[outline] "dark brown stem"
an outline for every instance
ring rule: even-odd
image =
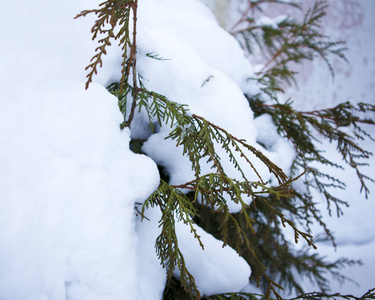
[[[232,27],[229,31],[229,33],[234,34],[239,33],[233,31],[237,26],[241,24],[241,23],[246,21],[246,17],[249,13],[252,10],[253,6],[252,2],[250,0],[248,8],[244,11],[240,18]]]
[[[134,117],[135,109],[139,91],[137,79],[136,62],[136,54],[137,50],[136,39],[137,29],[136,31],[137,17],[137,12],[138,0],[134,0],[134,1],[131,6],[131,7],[133,11],[133,41],[131,47],[130,60],[129,67],[131,66],[133,73],[133,90],[132,95],[133,99],[131,108],[128,120],[124,123],[123,127],[130,127],[132,121]]]
[[[258,75],[264,72],[269,65],[273,62],[283,53],[282,48],[281,46],[280,49],[274,53],[274,55],[270,58],[259,72],[257,72]]]

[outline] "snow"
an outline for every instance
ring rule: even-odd
[[[278,24],[285,20],[288,17],[284,15],[282,15],[275,18],[271,18],[267,16],[263,16],[258,19],[256,25],[259,26],[265,26],[270,27],[273,29],[279,29],[279,28]]]
[[[138,299],[138,288],[128,288],[138,285],[138,273],[145,273],[136,262],[144,257],[136,250],[140,238],[147,238],[147,233],[138,236],[135,230],[134,202],[143,200],[159,185],[159,174],[154,162],[145,156],[132,153],[129,149],[129,130],[121,132],[119,127],[122,117],[117,106],[117,100],[107,92],[103,85],[93,84],[88,91],[84,90],[84,63],[88,62],[91,54],[88,20],[84,23],[73,20],[74,15],[82,9],[81,5],[70,5],[64,7],[57,1],[33,3],[22,1],[14,4],[7,3],[6,18],[2,18],[2,28],[8,28],[10,19],[16,24],[11,31],[2,32],[1,63],[4,68],[0,80],[2,99],[0,103],[0,140],[2,147],[0,153],[0,227],[0,300],[85,299]]]
[[[134,273],[137,273],[137,257],[134,245],[138,244],[134,229],[133,204],[148,196],[158,185],[159,177],[155,164],[147,157],[133,154],[128,148],[129,132],[121,132],[118,126],[121,119],[115,100],[102,86],[94,85],[86,92],[80,83],[62,85],[59,91],[39,91],[37,87],[24,92],[29,96],[17,99],[17,90],[13,94],[16,105],[1,104],[1,111],[6,111],[6,115],[1,119],[1,143],[6,146],[0,155],[2,169],[1,176],[1,204],[0,263],[2,269],[0,291],[3,299],[25,299],[29,297],[57,299],[69,299],[122,299],[125,293],[131,295],[127,285],[135,284]]]
[[[146,211],[147,220],[141,221],[134,208],[134,203],[142,203],[157,187],[160,181],[156,163],[166,167],[173,183],[183,183],[192,179],[191,165],[171,140],[163,140],[171,128],[164,126],[144,144],[143,150],[149,157],[131,152],[129,148],[130,137],[147,138],[150,132],[141,128],[120,130],[121,116],[115,98],[106,91],[105,86],[120,76],[121,51],[113,45],[104,59],[104,65],[88,90],[84,90],[85,69],[97,46],[91,41],[90,30],[94,20],[93,16],[72,20],[80,11],[97,7],[100,1],[32,1],[21,0],[16,2],[7,1],[0,12],[1,35],[0,60],[2,71],[0,75],[0,145],[0,300],[72,300],[161,299],[166,279],[154,248],[156,238],[160,233],[158,222],[161,213],[156,207]],[[197,0],[176,1],[168,0],[142,0],[139,7],[138,36],[139,55],[137,65],[147,88],[165,95],[171,100],[189,105],[190,112],[204,117],[260,149],[273,161],[287,171],[294,156],[291,146],[278,136],[268,116],[254,119],[243,93],[254,93],[258,88],[245,81],[255,70],[243,54],[235,39],[223,30],[207,7]],[[197,227],[205,246],[204,252],[186,226],[178,222],[177,230],[181,251],[202,295],[239,291],[247,285],[251,271],[245,261],[232,249]],[[356,201],[354,210],[347,210],[346,226],[339,227],[333,222],[344,255],[358,251],[372,267],[374,261],[372,251],[375,236],[371,232],[373,225],[369,208]],[[265,181],[273,178],[260,162],[255,162]],[[133,125],[143,126],[147,121],[142,114],[136,116]],[[226,160],[222,162],[233,177],[238,176]],[[358,197],[358,188],[348,191],[347,197]],[[154,60],[147,53],[156,54],[168,60]],[[364,91],[371,84],[364,79]],[[370,20],[366,19],[365,27],[367,34]],[[266,152],[258,142],[271,148]],[[239,210],[237,206],[230,204],[231,211]],[[375,8],[367,1],[364,7]],[[208,164],[202,171],[211,172]],[[315,90],[312,83],[306,87]],[[363,226],[369,230],[360,231]]]
[[[160,220],[161,214],[160,210],[157,208],[149,208],[146,213],[146,217],[151,221],[141,220],[140,216],[137,216],[135,229],[138,237],[137,250],[136,248],[138,258],[136,262],[138,272],[135,274],[138,278],[137,288],[138,286],[138,295],[133,299],[161,299],[166,282],[166,271],[161,266],[155,250],[155,243],[156,239],[160,233],[160,228],[155,224]],[[127,263],[131,265],[135,263],[131,261]],[[133,286],[128,286],[128,288],[133,289]]]

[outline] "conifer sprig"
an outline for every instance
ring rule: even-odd
[[[320,31],[320,23],[322,19],[326,14],[327,5],[325,1],[316,1],[312,7],[306,13],[302,22],[299,22],[290,18],[286,18],[277,24],[277,27],[262,24],[258,25],[255,18],[250,16],[246,21],[250,24],[243,29],[235,30],[231,31],[239,40],[247,52],[253,53],[255,45],[264,53],[265,59],[264,66],[256,75],[253,79],[262,85],[262,91],[268,95],[273,99],[277,99],[277,93],[284,92],[284,87],[285,83],[291,84],[296,82],[295,78],[296,72],[292,70],[292,64],[300,64],[306,61],[312,60],[317,56],[321,57],[326,63],[333,76],[334,74],[333,69],[329,58],[332,54],[340,58],[346,60],[344,53],[346,49],[343,42],[335,42],[329,41],[327,36],[323,35]],[[292,2],[288,3],[284,2],[287,5],[299,6]],[[271,1],[279,4],[282,1]],[[256,2],[259,5],[264,2]]]
[[[342,299],[343,300],[358,300],[375,299],[375,289],[371,289],[367,292],[359,297],[337,293],[332,294],[323,292],[318,292],[308,293],[302,294],[296,297],[290,298],[285,298],[285,300],[298,300],[302,299],[319,300],[329,299],[338,300]],[[275,300],[275,298],[265,297],[264,295],[252,293],[228,293],[226,294],[220,294],[202,298],[202,300]]]
[[[275,4],[279,4],[288,5],[296,8],[301,9],[301,6],[297,3],[281,0],[249,0],[248,3],[247,8],[243,11],[241,16],[238,20],[232,27],[229,31],[230,33],[235,35],[236,34],[253,29],[252,25],[249,26],[251,27],[245,27],[253,23],[253,19],[248,16],[255,11],[263,11],[262,6],[262,4],[268,3]],[[242,27],[239,30],[238,27]]]
[[[222,128],[212,123],[200,116],[193,114],[187,124],[184,122],[180,124],[167,137],[176,140],[177,146],[182,145],[184,149],[183,153],[187,154],[193,164],[193,168],[197,177],[200,175],[200,163],[201,159],[207,157],[207,161],[213,163],[213,166],[219,174],[226,174],[221,162],[221,158],[215,148],[217,144],[224,149],[228,156],[230,161],[241,174],[243,179],[247,181],[247,177],[243,171],[238,159],[235,154],[237,152],[242,159],[248,164],[262,183],[266,184],[258,172],[253,164],[247,156],[244,150],[245,149],[254,154],[263,164],[267,166],[269,170],[277,179],[280,185],[283,185],[288,179],[284,172],[277,166],[273,163],[262,153],[254,147],[248,144],[243,140],[232,135]]]
[[[349,279],[344,276],[340,277],[339,270],[347,266],[361,263],[358,261],[354,261],[343,259],[333,262],[326,261],[324,257],[319,256],[307,246],[298,251],[294,250],[293,244],[286,232],[282,230],[282,220],[274,215],[273,209],[269,209],[269,205],[280,211],[289,215],[298,222],[298,217],[295,217],[297,209],[292,201],[287,198],[276,200],[274,196],[265,198],[263,197],[257,197],[250,205],[246,211],[250,218],[257,221],[253,224],[256,233],[244,230],[255,251],[255,255],[243,247],[244,251],[241,256],[248,262],[252,269],[251,282],[255,283],[259,283],[265,294],[269,284],[266,277],[260,276],[265,272],[287,291],[295,291],[301,295],[304,291],[295,275],[296,271],[302,276],[309,279],[320,287],[323,291],[328,292],[328,287],[326,277],[327,273],[330,273],[341,282]],[[196,205],[196,208],[200,217],[195,219],[198,225],[215,236],[217,238],[221,238],[221,233],[218,225],[222,223],[222,217],[219,212],[214,212],[206,206]],[[246,228],[246,224],[241,211],[240,213],[232,214],[241,228]],[[236,243],[233,232],[227,242],[231,247],[235,248]],[[256,259],[263,261],[261,266]]]
[[[164,96],[155,92],[147,90],[143,85],[141,77],[139,75],[138,83],[140,87],[135,98],[131,95],[134,95],[134,88],[129,84],[125,85],[125,87],[121,89],[121,82],[115,82],[110,84],[107,88],[110,93],[117,97],[120,110],[124,117],[124,121],[119,127],[122,129],[131,125],[131,120],[126,110],[131,102],[134,112],[138,106],[138,113],[142,110],[146,111],[149,121],[149,126],[154,133],[155,128],[154,124],[155,120],[161,127],[163,124],[167,124],[171,127],[177,124],[177,118],[180,123],[188,123],[190,119],[188,112],[187,105],[177,103],[169,100]]]
[[[194,278],[187,269],[183,255],[178,246],[178,240],[175,225],[176,221],[181,222],[190,227],[191,231],[203,250],[204,246],[193,225],[194,223],[192,218],[196,215],[196,211],[190,200],[180,191],[161,180],[159,188],[145,201],[142,207],[141,214],[142,218],[145,218],[146,209],[152,207],[159,207],[162,213],[162,217],[159,221],[159,227],[161,227],[161,234],[156,238],[155,248],[162,265],[167,271],[167,276],[170,280],[176,268],[180,271],[180,281],[185,291],[199,299],[200,295],[199,291],[196,286]]]
[[[347,203],[336,198],[327,190],[330,188],[336,188],[345,189],[345,184],[335,177],[325,173],[321,172],[310,164],[317,162],[337,168],[343,169],[340,165],[327,159],[316,145],[318,141],[316,132],[330,142],[335,142],[337,146],[337,150],[346,164],[355,170],[360,181],[361,185],[361,192],[363,190],[367,199],[369,190],[366,184],[366,180],[373,182],[373,179],[361,172],[360,167],[368,165],[364,160],[369,159],[373,154],[359,145],[355,140],[360,141],[372,137],[362,128],[362,124],[375,125],[374,121],[365,117],[360,117],[359,113],[366,111],[371,112],[375,112],[375,105],[360,103],[355,106],[349,102],[343,103],[332,108],[304,112],[293,109],[291,101],[281,104],[268,105],[258,99],[249,99],[249,103],[256,115],[266,113],[270,115],[280,134],[291,141],[296,149],[297,157],[293,167],[296,171],[299,167],[306,170],[306,184],[315,188],[324,195],[327,201],[327,208],[331,213],[331,203],[335,204],[337,214],[342,215],[340,205],[347,205]],[[353,130],[353,135],[347,132],[348,128]]]
[[[98,71],[98,67],[102,67],[102,56],[107,54],[107,46],[111,46],[111,40],[119,40],[119,44],[123,51],[122,72],[121,83],[124,84],[130,72],[131,66],[135,71],[136,49],[136,20],[138,0],[108,0],[99,4],[100,9],[85,10],[78,14],[75,18],[84,17],[92,13],[98,16],[91,30],[92,34],[92,40],[99,38],[99,36],[104,35],[104,37],[98,40],[99,45],[95,50],[96,54],[93,56],[85,70],[90,70],[87,75],[86,90],[92,81],[93,77]],[[133,34],[132,41],[129,27],[129,22],[131,11],[133,14]],[[128,61],[128,56],[127,52],[129,46],[131,50],[130,56],[130,61]],[[120,29],[116,34],[115,29],[117,23],[120,27]]]

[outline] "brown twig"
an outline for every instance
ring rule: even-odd
[[[138,87],[137,77],[136,64],[136,58],[137,46],[136,42],[137,26],[137,16],[138,0],[134,0],[130,6],[133,12],[133,40],[131,46],[130,56],[129,59],[130,61],[128,67],[127,74],[128,76],[130,72],[130,67],[132,68],[133,74],[132,72],[133,78],[133,88],[132,95],[133,99],[131,108],[128,120],[124,123],[123,127],[130,127],[132,120],[133,120],[135,111],[138,94],[140,90]]]
[[[248,8],[243,12],[240,18],[232,27],[229,31],[230,34],[236,34],[236,32],[233,32],[234,29],[243,22],[247,21],[246,20],[246,17],[252,9],[253,7],[253,5],[251,1],[250,0]]]

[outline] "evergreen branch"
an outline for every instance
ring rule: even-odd
[[[316,1],[312,7],[306,13],[302,22],[298,22],[289,18],[283,20],[277,24],[277,29],[268,25],[256,25],[254,18],[248,18],[245,20],[250,24],[243,29],[232,31],[234,35],[242,37],[242,44],[249,53],[253,53],[253,47],[254,41],[266,58],[263,68],[252,79],[257,81],[262,86],[261,90],[275,100],[277,92],[284,92],[283,87],[285,83],[291,84],[296,83],[295,76],[297,73],[291,69],[291,63],[295,63],[299,64],[305,61],[311,61],[317,56],[321,57],[326,63],[333,77],[334,73],[329,58],[330,55],[334,55],[346,60],[344,53],[346,49],[343,42],[336,42],[328,41],[326,36],[320,33],[320,21],[326,14],[327,5],[325,1]],[[246,21],[242,18],[240,23]]]
[[[295,216],[298,220],[300,224],[305,224],[305,228],[307,228],[307,232],[311,233],[310,226],[315,222],[323,228],[325,235],[326,239],[330,240],[335,248],[337,246],[333,235],[331,231],[323,220],[322,216],[320,212],[316,207],[316,203],[313,203],[311,193],[300,193],[294,190],[294,197],[291,199],[295,200],[293,204],[296,210],[289,209]],[[339,206],[338,208],[341,214],[342,214],[341,208]],[[327,203],[328,208],[330,203]],[[348,203],[344,203],[345,206]],[[298,203],[300,200],[301,204]]]
[[[286,300],[300,300],[298,299],[313,300],[332,299],[336,300],[340,299],[347,300],[356,300],[375,299],[375,289],[371,289],[362,296],[358,297],[351,295],[344,295],[339,293],[329,294],[324,292],[320,292],[306,293],[293,298],[285,299]],[[275,300],[275,298],[265,297],[264,295],[253,293],[227,293],[225,294],[221,294],[205,297],[201,300],[229,300],[227,299],[236,300]]]
[[[310,235],[299,230],[292,221],[288,219],[278,210],[274,207],[280,202],[271,203],[268,198],[257,197],[261,192],[254,191],[251,187],[258,187],[261,183],[251,183],[250,187],[243,188],[248,182],[240,183],[228,178],[226,180],[226,185],[220,182],[220,176],[217,174],[211,174],[200,177],[199,182],[192,181],[184,185],[173,187],[186,188],[195,191],[194,203],[197,198],[197,192],[201,197],[199,211],[200,217],[195,219],[197,224],[224,242],[224,246],[228,244],[239,252],[241,256],[251,255],[248,259],[254,273],[254,269],[257,270],[256,280],[259,285],[261,277],[267,282],[266,294],[273,292],[278,297],[276,289],[281,287],[267,275],[266,268],[261,261],[262,253],[259,244],[255,244],[252,236],[256,234],[262,218],[254,218],[250,216],[257,209],[250,209],[243,201],[240,194],[248,195],[250,189],[252,194],[254,208],[256,207],[256,202],[264,208],[272,219],[276,222],[276,217],[280,218],[282,224],[286,224],[294,230],[296,243],[300,236],[307,241],[309,246],[316,248]],[[241,204],[241,211],[235,217],[229,213],[224,194],[226,192],[229,194],[231,199],[236,202]],[[212,224],[212,217],[219,219],[213,223],[215,227],[214,232],[212,227],[207,227],[208,224]],[[263,235],[261,239],[262,244],[266,242]],[[277,198],[276,193],[269,191]],[[216,181],[212,179],[216,177]],[[287,197],[291,195],[284,195]]]
[[[212,127],[215,131],[218,136],[222,137],[220,132],[224,134],[226,138],[230,140],[232,145],[235,147],[235,151],[239,151],[241,158],[242,156],[255,172],[262,183],[265,184],[261,177],[254,166],[242,150],[239,145],[240,145],[252,152],[257,158],[261,160],[263,164],[267,166],[270,172],[273,173],[278,180],[279,184],[283,184],[287,181],[287,177],[283,171],[277,166],[273,163],[262,153],[251,145],[247,144],[242,140],[235,137],[222,128],[212,123],[197,115],[193,115],[194,118],[200,120],[204,123],[206,123]],[[223,143],[223,138],[222,141]]]
[[[124,121],[128,120],[127,119],[127,115],[128,97],[132,95],[133,94],[131,85],[127,85],[121,90],[120,86],[120,82],[114,82],[107,86],[107,90],[118,99],[118,102],[119,108],[121,112],[124,117]],[[125,126],[121,125],[122,129],[123,128]]]
[[[273,212],[275,216],[278,216],[281,220],[283,226],[286,227],[286,224],[290,226],[293,229],[295,237],[295,243],[297,244],[299,240],[300,236],[301,237],[307,242],[308,246],[312,246],[315,249],[317,249],[313,241],[313,237],[309,234],[301,231],[295,226],[294,222],[286,218],[283,213],[275,209],[268,201],[268,199],[265,199],[259,196],[258,201],[262,201],[264,205],[265,205]]]
[[[131,66],[133,69],[133,86],[136,87],[136,27],[138,0],[107,0],[99,5],[101,9],[84,10],[74,18],[84,17],[92,13],[98,16],[91,30],[92,34],[92,40],[97,39],[99,35],[104,35],[105,37],[98,40],[99,45],[95,50],[96,54],[90,60],[91,63],[84,70],[90,70],[86,77],[87,77],[86,88],[87,89],[92,81],[93,77],[98,71],[99,66],[101,69],[103,63],[102,56],[107,54],[107,46],[111,45],[110,39],[120,40],[119,46],[122,46],[123,54],[122,68],[121,86],[122,88],[128,79]],[[132,41],[130,41],[129,28],[129,22],[130,10],[133,14],[133,32]],[[118,22],[121,27],[118,33],[115,35],[114,30]],[[127,50],[128,45],[130,48],[130,62],[128,61]],[[130,122],[132,118],[132,112],[130,115]],[[107,29],[109,24],[111,28]],[[138,89],[134,89],[135,93]]]
[[[242,148],[247,149],[257,157],[263,164],[267,166],[270,172],[275,175],[280,185],[282,185],[289,180],[284,172],[277,166],[270,161],[265,155],[255,148],[244,141],[235,137],[222,128],[197,115],[193,114],[190,120],[186,119],[170,133],[168,137],[176,140],[177,145],[183,145],[184,149],[183,153],[188,155],[197,178],[199,177],[201,168],[199,162],[202,158],[207,157],[209,162],[212,162],[218,173],[224,175],[225,171],[221,163],[221,159],[216,152],[214,142],[218,143],[224,149],[235,167],[242,175],[243,179],[247,180],[245,175],[234,153],[238,152],[240,157],[242,157],[250,166],[261,182],[265,184],[260,175]]]
[[[220,216],[220,224],[217,228],[218,232],[219,232],[217,238],[220,238],[223,242],[223,247],[228,244],[234,248],[241,256],[248,252],[251,256],[253,262],[260,271],[258,279],[258,283],[260,282],[261,276],[267,281],[267,286],[266,295],[269,295],[272,291],[280,299],[276,289],[282,289],[282,287],[269,277],[266,273],[266,268],[258,257],[256,249],[249,236],[251,234],[255,234],[256,232],[252,224],[256,222],[248,214],[248,204],[247,206],[239,196],[238,199],[241,205],[241,210],[239,214],[241,217],[242,222],[244,222],[244,226],[240,225],[239,221],[230,213],[224,197],[220,191],[217,192],[211,189],[209,193],[207,193],[201,188],[197,187],[197,191],[201,192],[202,200],[201,208],[206,207],[210,207],[210,213],[213,215]],[[206,222],[210,220],[209,218],[205,219],[199,217],[199,221]],[[201,184],[204,188],[207,184],[203,179]],[[234,189],[237,194],[241,194],[239,186],[238,189]],[[209,174],[213,177],[217,174]],[[201,222],[197,223],[201,226]]]
[[[136,100],[131,102],[137,108],[139,113],[142,109],[146,110],[149,120],[149,124],[153,132],[154,130],[154,124],[155,119],[161,127],[165,123],[170,125],[170,127],[175,126],[178,119],[180,123],[188,123],[191,118],[187,115],[188,110],[186,105],[180,104],[169,100],[163,95],[153,92],[147,90],[142,83],[141,78],[138,79],[140,87],[136,95]],[[124,122],[119,126],[122,128],[126,127],[129,123],[127,114],[126,113],[126,108],[128,104],[128,95],[134,95],[134,88],[128,84],[122,90],[120,82],[115,82],[110,84],[107,88],[109,92],[118,98],[120,109],[124,116]]]
[[[221,163],[221,158],[216,151],[216,143],[224,149],[228,156],[230,161],[240,173],[244,180],[248,180],[240,165],[239,159],[235,154],[236,151],[239,157],[243,159],[251,168],[259,179],[262,184],[266,185],[254,165],[247,156],[243,149],[245,149],[254,154],[269,170],[277,179],[281,187],[288,181],[288,178],[282,170],[268,159],[265,155],[255,148],[244,141],[232,135],[222,128],[195,114],[189,115],[185,105],[178,104],[169,100],[164,96],[157,93],[148,91],[142,84],[141,78],[139,78],[140,85],[135,102],[139,112],[143,109],[146,111],[149,118],[151,129],[155,118],[161,127],[165,123],[175,126],[167,138],[173,138],[176,142],[177,146],[182,145],[184,154],[187,154],[192,164],[192,167],[195,172],[196,178],[200,177],[201,168],[200,163],[201,159],[206,157],[208,162],[212,162],[213,166],[219,174],[223,175],[226,173]],[[120,108],[124,114],[127,106],[127,96],[134,93],[134,87],[127,85],[125,89],[121,90],[121,83],[117,82],[112,84],[107,87],[110,92],[119,98]],[[122,129],[130,121],[126,121],[121,126]]]
[[[272,197],[263,201],[253,201],[250,207],[246,207],[246,213],[252,220],[256,220],[253,224],[254,232],[248,229],[243,211],[233,215],[233,217],[226,216],[226,211],[217,209],[213,211],[212,206],[205,203],[200,205],[195,204],[199,217],[195,218],[198,225],[218,238],[222,239],[233,248],[236,249],[241,245],[241,249],[246,250],[240,253],[246,261],[250,264],[252,271],[252,278],[257,284],[261,283],[265,293],[274,292],[278,292],[270,289],[269,284],[270,279],[266,274],[271,274],[280,281],[278,286],[288,287],[290,289],[295,288],[299,293],[303,293],[303,290],[295,280],[295,271],[311,279],[309,280],[316,281],[323,290],[327,289],[326,280],[325,276],[327,271],[341,281],[349,279],[345,277],[341,277],[337,270],[344,266],[350,265],[358,262],[341,259],[335,262],[327,262],[316,254],[309,254],[307,250],[295,252],[289,247],[289,243],[285,239],[273,211],[269,209],[269,203],[273,206],[279,206],[279,208],[286,208],[290,205],[288,201],[285,202],[280,200],[274,201]],[[226,227],[223,239],[223,223]],[[252,246],[249,249],[247,242]],[[265,262],[264,266],[260,261]],[[230,218],[235,218],[235,222]],[[271,226],[273,222],[276,226]],[[236,227],[242,228],[242,231]],[[219,207],[220,203],[215,206]]]
[[[365,180],[369,177],[360,173],[359,168],[367,164],[357,161],[361,159],[368,159],[372,154],[358,145],[351,135],[341,129],[351,127],[354,131],[354,137],[359,140],[372,137],[366,131],[361,128],[362,124],[374,125],[374,121],[359,116],[360,113],[374,111],[374,107],[366,104],[366,110],[363,104],[353,105],[349,103],[344,103],[332,108],[307,112],[300,112],[293,109],[291,103],[268,105],[256,98],[248,100],[256,116],[267,113],[272,117],[280,135],[290,140],[295,147],[297,155],[292,167],[292,174],[301,170],[306,170],[304,182],[305,192],[295,192],[293,198],[285,198],[281,203],[285,205],[284,209],[300,223],[304,223],[309,233],[311,224],[315,222],[322,226],[327,237],[332,240],[335,247],[334,237],[322,219],[320,212],[312,201],[311,188],[317,189],[325,198],[327,202],[327,210],[332,214],[332,205],[334,206],[338,216],[342,215],[342,206],[348,206],[347,202],[337,198],[328,191],[329,188],[345,189],[345,184],[333,176],[320,171],[318,167],[312,167],[310,163],[318,163],[342,169],[340,165],[330,161],[323,156],[323,152],[318,149],[314,142],[316,131],[331,142],[336,142],[338,151],[348,165],[356,170],[362,186],[366,186]],[[278,267],[271,254],[264,261],[268,262],[267,267],[274,274],[281,272],[283,280],[281,285],[286,286],[290,285],[300,293],[304,292],[297,283],[293,281],[294,275],[285,271],[285,266]],[[313,278],[323,290],[327,290],[326,279],[312,267],[310,271],[304,272],[309,278]],[[330,264],[321,262],[322,269],[329,271],[334,264],[339,265],[341,260]],[[340,281],[344,280],[337,271],[332,270],[332,275]],[[285,258],[294,266],[302,265],[301,263],[290,258]],[[258,216],[251,216],[257,221],[262,218]],[[304,260],[309,261],[308,257],[302,256]],[[280,247],[278,254],[280,256]]]
[[[141,212],[142,219],[144,218],[146,209],[150,207],[158,206],[162,213],[162,216],[159,222],[159,227],[161,227],[161,232],[156,241],[155,248],[162,265],[167,271],[167,277],[171,278],[176,267],[180,272],[180,280],[185,291],[200,300],[200,294],[195,282],[194,278],[187,269],[183,255],[178,246],[178,239],[176,234],[175,223],[177,221],[189,225],[194,236],[197,240],[202,248],[205,249],[193,225],[194,223],[193,218],[196,214],[196,211],[189,199],[183,193],[161,180],[160,186],[143,204]]]
[[[262,11],[262,9],[261,5],[266,3],[277,4],[281,4],[291,6],[296,8],[301,9],[301,6],[297,3],[292,2],[288,1],[278,0],[250,0],[248,3],[248,7],[244,10],[240,18],[239,19],[232,27],[229,31],[232,35],[237,34],[249,29],[250,28],[244,29],[235,29],[241,25],[241,24],[249,22],[249,15],[252,11],[257,10]]]
[[[273,193],[276,198],[287,197],[291,195],[290,185],[292,181],[275,165],[258,150],[230,134],[222,128],[196,115],[188,116],[185,110],[173,110],[174,117],[170,120],[176,120],[176,126],[167,137],[176,140],[177,146],[182,145],[192,164],[192,168],[195,172],[195,179],[182,185],[172,186],[170,188],[182,188],[195,191],[194,203],[200,194],[202,204],[224,215],[220,228],[220,237],[226,245],[229,241],[229,228],[234,228],[236,240],[234,247],[240,254],[245,248],[253,254],[253,258],[257,263],[268,283],[268,293],[273,292],[277,293],[275,288],[280,286],[265,274],[265,269],[255,253],[254,247],[248,238],[245,229],[239,226],[237,221],[229,212],[225,195],[229,195],[230,200],[241,204],[242,217],[246,223],[245,227],[254,233],[255,231],[252,224],[254,220],[247,215],[247,206],[243,200],[243,196],[254,198],[256,194]],[[260,159],[279,180],[280,186],[275,188],[270,188],[259,178],[260,182],[248,182],[233,151],[237,152],[255,169],[241,147],[248,149]],[[214,142],[219,144],[225,149],[235,167],[239,170],[244,178],[242,183],[227,176],[216,151]],[[155,107],[151,110],[147,110],[148,114],[159,115],[159,123],[166,118],[157,111],[167,111],[166,106],[171,104],[164,97],[152,103]],[[200,161],[205,156],[218,172],[205,175],[201,175]],[[300,236],[308,240],[311,245],[308,235],[297,229],[292,222],[286,219],[283,214],[279,214],[280,218],[296,230],[296,239]]]
[[[175,126],[167,138],[175,139],[177,146],[182,145],[192,164],[192,168],[195,172],[195,179],[181,185],[169,186],[170,191],[179,188],[195,191],[192,203],[196,202],[200,195],[201,203],[210,208],[220,215],[224,216],[219,227],[221,239],[226,246],[235,236],[235,243],[231,244],[240,254],[246,251],[252,254],[252,260],[260,272],[258,283],[262,275],[267,284],[266,293],[274,293],[278,295],[276,289],[281,287],[266,274],[266,269],[258,257],[254,246],[248,236],[248,231],[255,235],[254,220],[248,214],[248,205],[244,202],[243,197],[251,197],[255,204],[257,195],[272,194],[278,199],[292,196],[290,186],[292,181],[298,179],[288,179],[284,173],[257,149],[229,133],[224,129],[196,115],[188,115],[185,107],[170,101],[163,96],[156,93],[147,91],[140,80],[141,86],[137,103],[139,110],[144,109],[149,116],[150,124],[156,119],[160,125],[166,123]],[[169,263],[163,265],[169,270],[173,270],[178,264],[182,274],[188,274],[183,263],[183,257],[173,236],[166,237],[168,231],[173,230],[173,227],[165,227],[164,222],[171,224],[171,217],[165,219],[164,215],[171,216],[176,214],[174,206],[165,208],[161,199],[170,198],[169,194],[163,193],[157,201],[153,200],[154,205],[158,205],[163,211],[161,222],[162,232],[157,241],[158,254],[160,259]],[[244,148],[252,153],[266,165],[279,181],[279,187],[269,187],[258,174],[259,182],[248,182],[237,158],[234,153],[238,152],[256,173],[256,169],[245,153]],[[244,181],[240,182],[227,176],[224,168],[221,163],[221,158],[215,149],[216,144],[220,145],[226,152],[230,160],[242,175]],[[295,232],[296,242],[300,236],[308,241],[309,245],[314,246],[310,235],[299,230],[292,221],[286,218],[284,214],[269,205],[268,209],[274,217],[279,217],[281,222],[291,227]],[[241,205],[241,217],[244,221],[244,227],[240,226],[237,220],[229,213],[227,198]],[[200,175],[201,171],[200,161],[205,157],[212,163],[217,172],[204,175]],[[181,280],[185,290],[193,291],[189,284],[190,280],[188,275]],[[156,196],[151,196],[144,204],[142,212],[149,206],[149,200]],[[119,90],[119,83],[112,86],[112,92],[116,93],[116,86]],[[176,196],[175,202],[181,198]],[[173,257],[167,257],[167,253]],[[169,237],[169,246],[167,243]],[[186,202],[183,206],[187,206]]]
[[[316,168],[310,166],[310,162],[317,162],[324,165],[329,165],[336,168],[342,168],[342,167],[324,157],[319,149],[315,146],[314,141],[316,141],[312,128],[329,141],[337,143],[337,150],[341,155],[344,162],[356,171],[361,184],[361,191],[365,191],[365,196],[368,197],[368,189],[365,180],[372,181],[374,180],[360,172],[360,167],[367,164],[358,161],[358,159],[367,159],[373,154],[364,149],[354,141],[352,136],[340,129],[344,127],[351,127],[355,133],[355,137],[360,140],[370,137],[368,133],[361,128],[361,124],[375,125],[373,120],[362,118],[357,114],[363,111],[364,107],[361,103],[356,107],[348,102],[338,105],[332,108],[307,112],[302,112],[294,110],[290,101],[283,104],[268,105],[258,99],[249,99],[249,103],[256,115],[267,113],[271,115],[280,135],[285,137],[292,142],[297,153],[297,157],[292,169],[298,170],[299,167],[307,171],[305,182],[307,186],[314,186],[320,193],[324,195],[327,201],[327,207],[331,215],[331,203],[335,204],[338,216],[342,214],[341,205],[349,206],[346,202],[339,199],[331,195],[326,188],[330,187],[344,189],[346,185],[336,178],[328,174],[321,172]],[[366,107],[369,111],[374,111],[375,107],[367,104]],[[312,181],[308,178],[312,176]]]

